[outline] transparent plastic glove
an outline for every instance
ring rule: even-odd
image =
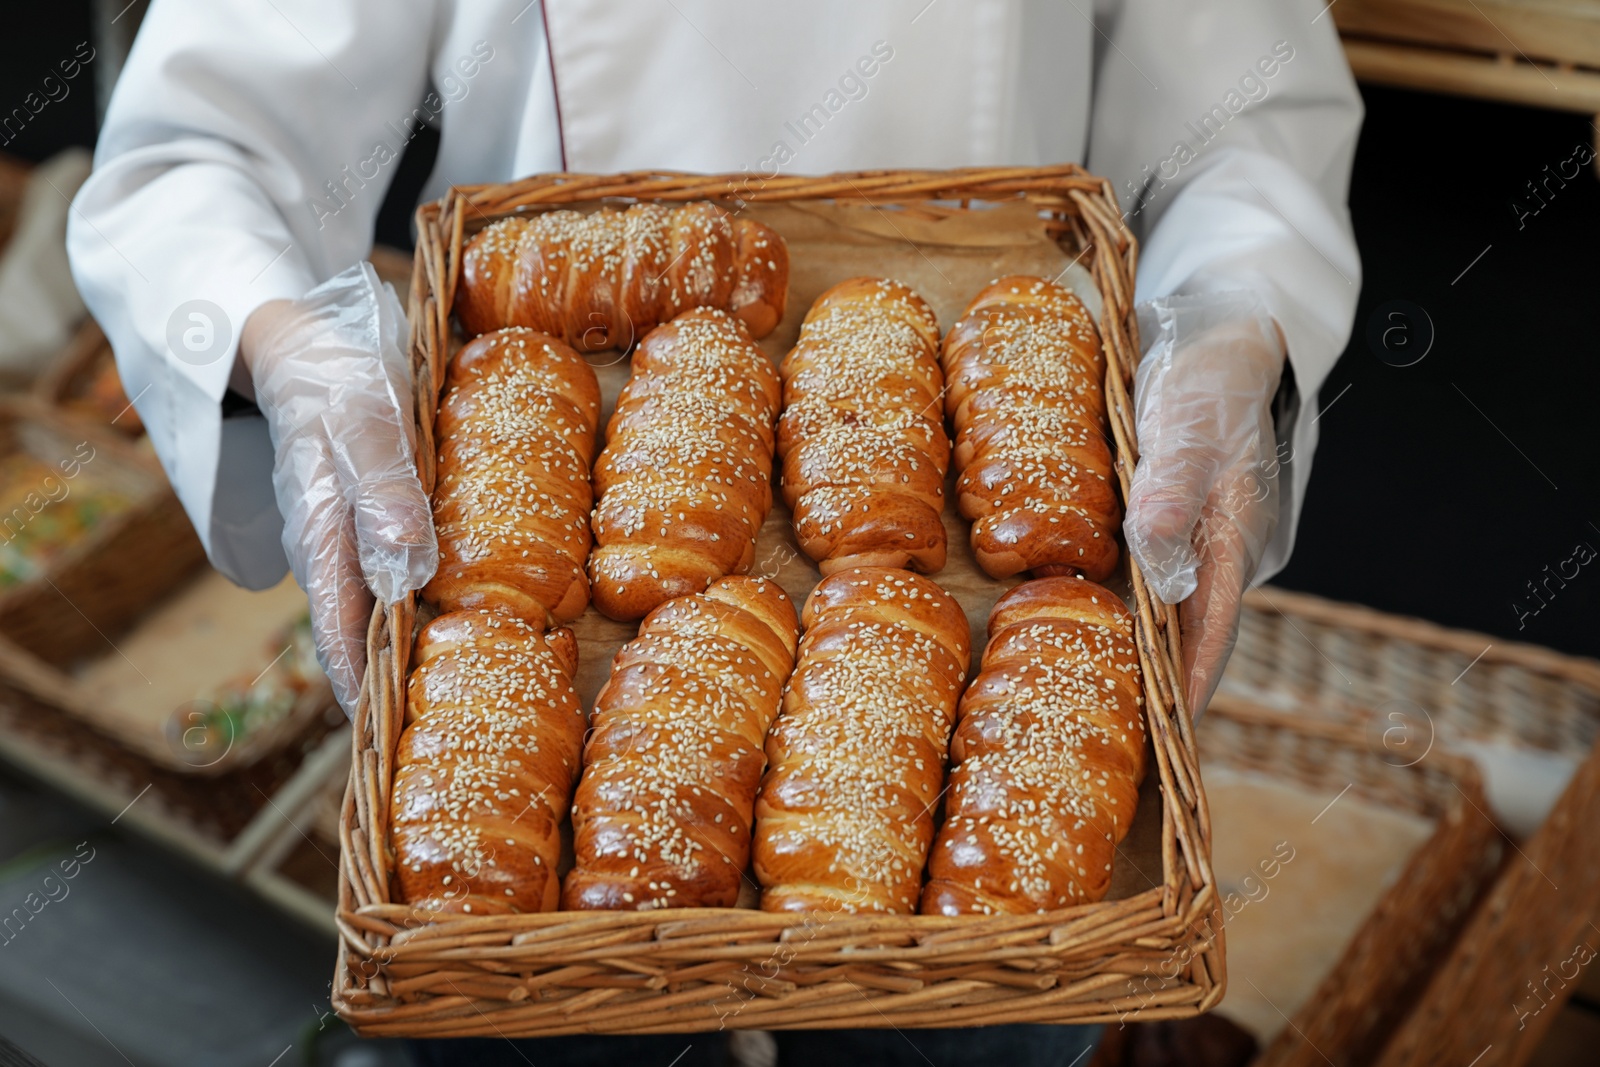
[[[380,283],[370,264],[363,262],[337,275],[297,301],[268,303],[252,314],[243,332],[242,351],[275,448],[274,489],[284,523],[283,544],[297,581],[307,593],[319,657],[343,709],[353,718],[365,666],[365,639],[375,595],[389,604],[425,584],[437,568],[438,554],[430,507],[416,472],[408,370],[402,354],[406,320],[391,286]]]
[[[1237,638],[1241,600],[1276,529],[1280,512],[1272,406],[1282,373],[1286,350],[1280,331],[1257,294],[1245,291],[1160,299],[1139,307],[1140,329],[1149,346],[1137,372],[1135,393],[1140,459],[1133,478],[1124,528],[1128,547],[1154,592],[1167,604],[1179,604],[1189,707],[1197,718],[1210,699]]]

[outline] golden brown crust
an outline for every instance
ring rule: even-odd
[[[462,349],[451,365],[435,425],[439,451],[433,507],[441,564],[422,594],[444,612],[485,608],[512,613],[542,627],[575,619],[589,603],[585,566],[590,544],[589,514],[592,504],[589,469],[596,443],[600,398],[594,372],[576,352],[555,339],[523,328],[485,334]]]
[[[594,488],[599,500],[592,521],[597,545],[589,560],[595,605],[613,619],[636,619],[667,600],[703,590],[719,576],[746,571],[754,560],[755,538],[771,505],[773,429],[780,389],[774,368],[738,321],[721,311],[700,308],[650,333],[633,357],[633,375],[623,389],[608,428],[608,442],[594,470]]]
[[[793,603],[772,580],[736,576],[718,580],[704,593],[673,599],[655,609],[643,622],[638,636],[617,653],[610,677],[598,697],[573,811],[575,866],[564,880],[563,907],[571,909],[630,909],[734,905],[748,860],[754,800],[765,763],[763,744],[793,662],[798,627]]]
[[[926,302],[908,287],[889,279],[858,277],[839,283],[819,297],[806,316],[797,345],[782,363],[785,409],[778,428],[779,453],[783,458],[783,490],[800,546],[828,574],[858,566],[910,567],[927,574],[941,569],[945,561],[946,541],[941,517],[950,446],[943,427],[943,377],[938,358],[939,335],[936,318]]]
[[[1018,276],[999,279],[979,293],[944,341],[943,360],[947,381],[946,406],[956,430],[957,501],[963,516],[974,522],[970,540],[979,564],[993,577],[1006,577],[1032,570],[1035,574],[1080,572],[1095,581],[1105,580],[1116,566],[1120,507],[1113,487],[1103,395],[1104,364],[1098,336],[1088,311],[1069,290],[1040,278]]]
[[[408,691],[408,724],[399,741],[391,805],[395,876],[400,899],[428,911],[491,914],[553,910],[559,895],[560,826],[577,772],[585,718],[571,680],[576,664],[576,645],[568,629],[544,632],[520,619],[483,610],[441,615],[418,633]]]
[[[789,266],[786,244],[782,237],[765,225],[749,219],[738,219],[733,223],[737,242],[735,257],[738,277],[728,310],[745,324],[754,338],[764,338],[774,330],[782,319],[786,306]]]
[[[466,247],[454,308],[464,327],[472,335],[507,326],[523,326],[556,336],[580,351],[630,347],[652,329],[697,306],[726,310],[742,320],[756,337],[766,336],[782,318],[787,293],[788,259],[784,240],[769,228],[753,220],[735,219],[710,202],[695,202],[672,207],[642,202],[622,211],[606,208],[586,215],[567,209],[501,220],[476,235]]]
[[[1009,591],[993,608],[982,668],[963,699],[949,754],[956,765],[950,774],[945,821],[929,858],[930,879],[922,895],[923,914],[996,914],[1046,911],[1101,899],[1109,888],[1113,851],[1131,826],[1146,761],[1140,675],[1131,614],[1116,595],[1083,578],[1062,576],[1037,579]]]
[[[932,581],[899,569],[862,568],[831,574],[815,587],[805,606],[798,662],[784,695],[783,709],[766,740],[770,767],[757,800],[754,869],[763,888],[761,907],[770,911],[914,912],[942,785],[947,741],[970,655],[969,627],[960,606]]]

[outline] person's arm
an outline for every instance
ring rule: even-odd
[[[1179,428],[1141,458],[1146,471],[1130,502],[1129,545],[1148,571],[1165,572],[1153,585],[1168,599],[1200,587],[1185,607],[1185,639],[1199,662],[1190,702],[1203,707],[1231,648],[1243,586],[1276,573],[1289,558],[1316,440],[1316,394],[1349,337],[1360,284],[1360,265],[1345,200],[1363,110],[1331,20],[1315,0],[1252,0],[1235,4],[1126,0],[1097,9],[1099,44],[1088,166],[1113,180],[1130,226],[1142,241],[1137,292],[1141,301],[1180,295],[1223,300],[1226,293],[1244,291],[1259,297],[1276,329],[1215,329],[1215,316],[1166,315],[1168,323],[1206,322],[1207,340],[1178,337],[1161,389],[1147,389],[1141,425],[1160,419],[1156,396]],[[1231,361],[1229,381],[1215,381],[1215,368]],[[1258,411],[1265,409],[1267,432],[1255,436]],[[1192,540],[1196,554],[1185,562],[1181,547]],[[1173,505],[1187,493],[1187,510]]]
[[[264,420],[250,414],[224,419],[224,392],[251,386],[235,355],[247,319],[264,302],[294,298],[369,254],[375,217],[396,166],[399,136],[427,90],[432,1],[323,3],[299,0],[237,6],[190,0],[153,2],[113,95],[96,151],[96,170],[76,197],[67,233],[76,284],[115,348],[120,374],[178,494],[218,569],[252,589],[274,584],[285,572],[280,519],[271,487],[272,452]]]
[[[390,601],[427,581],[437,561],[431,518],[415,471],[402,311],[367,263],[374,220],[426,91],[434,13],[430,0],[329,3],[289,0],[242,6],[191,0],[161,0],[152,6],[113,96],[92,174],[74,204],[67,240],[78,286],[114,346],[122,379],[214,566],[239,583],[257,589],[280,581],[287,561],[309,598],[319,656],[347,713],[355,711],[365,661],[363,636],[375,593]]]

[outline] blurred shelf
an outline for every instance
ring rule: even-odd
[[[1578,0],[1382,0],[1337,0],[1328,8],[1343,37],[1346,54],[1356,78],[1370,83],[1581,113],[1600,114],[1600,5]]]
[[[1600,113],[1600,71],[1533,63],[1519,58],[1458,53],[1434,48],[1348,38],[1343,41],[1347,58],[1358,80],[1386,86],[1442,93],[1587,114]]]

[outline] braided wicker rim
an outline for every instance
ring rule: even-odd
[[[668,909],[652,912],[550,913],[487,917],[425,914],[391,901],[388,808],[395,750],[404,721],[404,686],[415,617],[415,598],[375,611],[368,632],[368,669],[354,724],[352,772],[341,815],[340,944],[332,1000],[340,1015],[364,1036],[528,1036],[580,1032],[676,1032],[743,1027],[906,1027],[1118,1020],[1136,1012],[1145,1019],[1190,1017],[1217,1004],[1225,990],[1223,938],[1211,935],[1219,900],[1210,864],[1211,827],[1183,690],[1176,609],[1160,604],[1130,561],[1148,726],[1162,794],[1162,884],[1134,896],[1037,915],[990,917],[771,914],[740,909]],[[1130,386],[1139,351],[1133,301],[1138,246],[1124,224],[1111,183],[1072,166],[869,172],[762,180],[750,176],[644,172],[615,175],[546,174],[507,184],[459,188],[418,210],[417,263],[410,296],[411,352],[417,387],[418,460],[424,488],[434,480],[432,426],[452,341],[450,316],[465,236],[506,215],[598,200],[716,201],[734,209],[748,202],[837,200],[899,206],[1024,198],[1038,207],[1053,235],[1089,268],[1103,296],[1102,335],[1107,356],[1106,397],[1124,500],[1137,454]],[[1131,987],[1169,959],[1180,961],[1177,977]]]

